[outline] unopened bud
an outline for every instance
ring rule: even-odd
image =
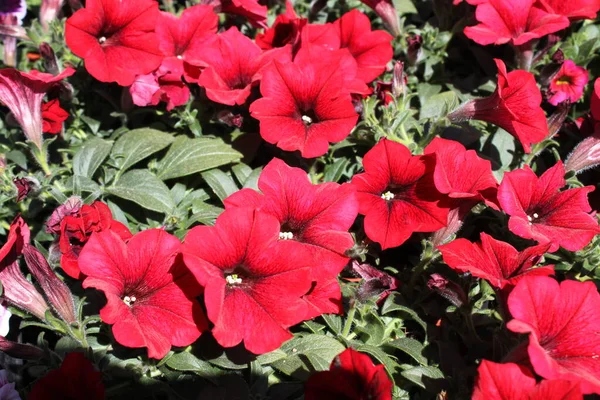
[[[559,103],[555,110],[548,119],[548,135],[547,139],[554,137],[561,129],[565,120],[566,120],[570,107],[569,100]]]
[[[368,264],[360,264],[354,260],[351,267],[353,272],[358,275],[363,279],[357,292],[358,298],[361,301],[365,301],[376,296],[378,297],[378,302],[384,300],[392,291],[397,289],[400,283],[396,278]]]
[[[563,64],[565,59],[563,51],[560,49],[559,49],[551,56],[553,63],[558,64]]]
[[[447,226],[433,233],[431,239],[432,244],[434,248],[447,242],[459,231],[463,224],[465,216],[470,212],[471,208],[470,206],[468,207],[457,207],[450,209],[448,216],[447,222]]]
[[[0,352],[4,353],[11,357],[19,359],[30,360],[36,360],[40,359],[44,357],[44,351],[37,347],[31,345],[18,343],[16,342],[10,341],[1,336],[0,337]]]
[[[565,171],[573,171],[577,173],[584,171],[584,170],[592,168],[600,164],[600,132],[596,132],[594,135],[585,139],[578,144],[568,157],[565,164]]]
[[[365,4],[373,9],[382,20],[386,28],[395,36],[399,36],[401,32],[399,21],[399,15],[394,5],[393,0],[360,0]]]
[[[65,0],[43,0],[40,9],[40,14],[39,18],[43,28],[47,31],[49,27],[49,23],[57,19],[58,15],[61,10]]]
[[[418,61],[422,53],[422,46],[423,40],[422,36],[418,35],[413,35],[407,38],[407,45],[408,43],[407,54],[408,60],[411,65],[415,65]]]
[[[26,264],[44,292],[46,297],[54,309],[63,320],[69,324],[72,324],[76,322],[73,297],[69,289],[63,281],[59,279],[50,266],[43,255],[32,245],[25,244],[23,252]]]
[[[0,273],[0,281],[3,286],[3,298],[12,305],[29,313],[37,317],[41,320],[45,320],[45,314],[50,309],[44,299],[34,286],[25,278],[19,268],[18,262],[15,261],[4,268]]]
[[[406,92],[407,82],[407,78],[404,71],[404,64],[398,60],[394,65],[393,71],[392,84],[392,93],[395,98],[398,98]]]
[[[455,306],[459,308],[467,303],[467,297],[465,293],[461,287],[454,282],[448,280],[439,274],[432,274],[430,279],[427,284],[428,287],[449,301]]]
[[[48,43],[44,42],[39,45],[39,50],[44,63],[44,67],[49,74],[56,75],[60,73],[58,65],[58,61],[54,52],[54,51]]]
[[[240,128],[243,123],[243,116],[240,114],[235,114],[229,110],[224,110],[217,113],[217,119],[221,122],[229,126],[234,127]]]

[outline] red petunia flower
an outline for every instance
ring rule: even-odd
[[[487,280],[493,286],[502,290],[506,285],[515,286],[520,279],[526,276],[537,275],[549,275],[555,272],[552,265],[537,268],[533,268],[549,248],[551,244],[544,244],[530,247],[520,252],[508,243],[496,240],[483,232],[480,235],[480,243],[473,243],[465,239],[457,239],[447,244],[438,247],[442,254],[444,261],[452,268],[461,272],[468,272],[477,277]]]
[[[600,0],[571,0],[567,1],[557,0],[543,0],[543,3],[549,7],[554,13],[568,17],[570,20],[589,19],[595,19],[597,13],[600,9]]]
[[[42,148],[43,135],[42,100],[47,92],[54,86],[63,79],[74,74],[75,70],[71,68],[67,68],[60,74],[55,76],[33,70],[29,73],[25,73],[12,68],[0,69],[0,102],[9,108],[15,118],[23,130],[27,139],[34,143],[38,148]]]
[[[95,232],[100,232],[110,230],[117,234],[121,239],[125,240],[130,238],[131,234],[128,228],[120,222],[113,220],[111,212],[107,205],[99,201],[95,201],[92,205],[84,205],[74,214],[64,216],[60,223],[60,228],[59,247],[61,254],[61,266],[68,275],[76,279],[80,279],[82,277],[79,266],[78,259],[80,253],[92,234]]]
[[[537,374],[547,379],[562,379],[580,382],[583,394],[600,393],[600,323],[595,317],[600,306],[600,296],[593,282],[564,281],[560,284],[551,277],[524,277],[511,292],[508,299],[508,307],[514,319],[508,322],[507,328],[514,332],[529,334],[528,354],[530,363]]]
[[[263,69],[274,60],[281,62],[291,62],[291,51],[290,47],[274,49],[264,52],[249,38],[240,32],[235,26],[224,32],[211,38],[204,43],[202,53],[198,54],[195,60],[198,65],[205,66],[199,79],[198,84],[206,89],[207,97],[216,102],[228,105],[243,105],[250,95],[252,86],[257,84],[261,78]]]
[[[352,185],[356,186],[359,203],[359,213],[365,215],[364,226],[365,232],[370,239],[381,244],[383,249],[400,246],[415,232],[433,232],[447,225],[448,207],[439,201],[445,197],[435,188],[433,174],[434,165],[432,156],[412,156],[408,148],[401,144],[383,139],[372,148],[363,158],[364,173],[355,175],[352,180]]]
[[[355,8],[331,24],[317,25],[307,25],[303,30],[302,47],[310,44],[323,46],[332,50],[347,49],[356,60],[358,67],[358,73],[357,77],[367,83],[371,82],[385,71],[386,65],[393,57],[393,49],[391,43],[393,38],[389,33],[380,30],[372,31],[369,18]]]
[[[152,0],[131,0],[127,1],[113,0],[88,0],[85,7],[74,13],[66,22],[65,35],[66,43],[74,54],[84,59],[86,69],[95,78],[103,82],[116,82],[122,86],[128,86],[132,84],[136,76],[150,73],[159,67],[163,58],[155,31],[159,11],[157,2]]]
[[[159,68],[151,74],[137,76],[134,82],[129,89],[134,104],[140,106],[156,105],[161,101],[167,103],[166,110],[170,111],[177,106],[185,105],[190,97],[190,89],[182,80],[182,73],[180,61],[173,57],[165,59]]]
[[[184,10],[179,18],[171,13],[160,12],[156,25],[156,32],[159,48],[165,58],[169,58],[168,67],[173,75],[184,75],[187,82],[196,82],[200,73],[200,69],[196,64],[191,62],[197,55],[202,53],[205,46],[205,41],[217,32],[218,22],[218,16],[214,12],[212,7],[208,5],[195,5]]]
[[[0,271],[9,265],[17,261],[17,259],[22,253],[25,244],[29,243],[30,237],[30,229],[21,216],[17,216],[10,225],[8,236],[6,242],[0,249]]]
[[[581,188],[575,188],[559,191],[566,183],[564,178],[565,170],[560,160],[556,165],[546,171],[539,179],[534,172],[526,165],[524,169],[520,169],[506,173],[499,188],[498,197],[502,210],[510,216],[509,223],[509,229],[517,235],[527,239],[532,239],[542,243],[551,243],[550,252],[556,251],[560,247],[573,251],[578,251],[587,245],[600,230],[596,218],[590,214],[591,210],[587,195],[594,190],[594,186],[588,186]]]
[[[536,379],[528,368],[514,363],[498,364],[484,359],[479,366],[472,400],[582,400],[583,396],[577,382],[562,380],[543,380],[536,385]]]
[[[360,400],[364,399],[381,400],[391,400],[393,384],[386,373],[383,365],[375,366],[369,356],[349,348],[334,358],[329,371],[323,371],[313,374],[306,383],[304,397],[307,400]]]
[[[247,18],[249,22],[258,27],[266,28],[267,14],[267,7],[259,4],[257,0],[202,0],[203,4],[207,4],[214,7],[217,12],[229,14],[238,15]]]
[[[480,158],[475,150],[467,150],[463,145],[456,141],[439,138],[435,138],[425,149],[423,154],[435,154],[434,182],[438,191],[454,199],[472,200],[474,202],[484,201],[493,207],[498,208],[495,204],[498,184],[492,173],[491,162]]]
[[[583,95],[584,90],[589,80],[588,72],[585,68],[577,66],[572,60],[565,60],[558,72],[555,74],[550,83],[550,90],[552,94],[548,101],[550,104],[557,105],[563,101],[568,100],[573,103],[579,100]]]
[[[28,398],[31,400],[51,400],[78,399],[101,400],[105,399],[105,389],[102,379],[102,374],[94,368],[93,364],[86,358],[83,353],[76,352],[67,354],[62,363],[60,368],[51,371],[45,376],[36,382]]]
[[[113,325],[112,331],[116,341],[127,347],[137,348],[146,347],[148,351],[148,357],[159,359],[165,356],[172,346],[187,346],[194,342],[207,327],[207,323],[201,307],[195,299],[202,292],[179,257],[181,244],[177,238],[160,229],[150,229],[134,235],[127,244],[115,233],[110,231],[95,233],[85,245],[79,257],[81,270],[87,277],[82,284],[84,288],[92,287],[104,292],[107,300],[105,307],[100,310],[100,317],[105,323]]]
[[[256,44],[263,50],[269,50],[275,48],[283,47],[289,43],[294,49],[300,40],[300,34],[303,27],[307,24],[308,20],[304,18],[299,18],[295,12],[292,3],[288,0],[287,0],[285,13],[278,15],[271,27],[268,28],[262,33],[257,34],[255,40]]]
[[[69,113],[60,107],[60,103],[58,99],[54,99],[44,103],[42,105],[43,132],[51,134],[59,134],[62,130],[63,122],[69,117]]]
[[[467,27],[463,30],[466,36],[480,45],[500,44],[511,43],[515,45],[522,45],[530,41],[561,30],[568,27],[570,23],[567,17],[556,14],[542,4],[534,0],[488,0],[478,3],[475,16],[480,25]]]
[[[191,229],[185,238],[182,250],[185,262],[201,285],[205,287],[204,299],[209,319],[215,324],[212,333],[218,343],[225,347],[234,347],[243,341],[245,348],[256,354],[262,354],[276,349],[285,341],[293,337],[288,328],[304,320],[309,308],[302,298],[311,288],[311,271],[297,243],[292,240],[280,240],[280,223],[275,217],[262,211],[249,208],[233,208],[225,211],[217,219],[214,227],[198,226]]]
[[[594,120],[597,122],[600,121],[600,78],[597,78],[594,83],[594,89],[591,98],[590,111]]]
[[[309,158],[317,157],[326,153],[330,142],[335,143],[345,139],[357,123],[358,116],[354,108],[350,94],[346,91],[344,77],[340,68],[341,57],[334,63],[329,56],[319,59],[304,57],[294,62],[282,63],[275,61],[264,70],[260,88],[263,98],[257,100],[251,104],[250,109],[252,116],[260,121],[260,133],[263,139],[287,151],[300,150],[302,157]]]
[[[354,222],[358,213],[358,203],[353,187],[348,184],[325,183],[314,186],[305,172],[298,168],[291,168],[279,159],[274,159],[264,169],[259,178],[258,185],[262,195],[251,189],[243,189],[228,197],[224,202],[227,209],[238,207],[255,207],[277,218],[280,224],[280,235],[282,240],[292,240],[300,245],[299,251],[303,250],[307,266],[311,266],[311,275],[316,284],[307,300],[321,296],[320,288],[328,288],[329,292],[325,297],[324,307],[315,307],[320,311],[317,315],[324,313],[340,313],[341,293],[336,278],[350,259],[344,254],[355,245],[352,236],[348,231]]]
[[[519,140],[527,153],[531,152],[531,145],[539,142],[548,136],[548,127],[544,112],[541,107],[542,97],[534,77],[531,73],[520,70],[507,73],[506,66],[501,60],[495,59],[498,70],[498,83],[496,91],[490,97],[472,100],[466,103],[458,109],[449,114],[448,118],[453,121],[459,121],[474,119],[485,121],[501,127]]]

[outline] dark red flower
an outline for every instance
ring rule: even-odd
[[[51,134],[59,134],[62,130],[63,122],[69,117],[69,113],[60,107],[60,103],[58,99],[54,99],[44,103],[42,105],[43,132]]]
[[[260,121],[260,133],[263,139],[287,151],[299,150],[304,158],[317,157],[326,153],[330,142],[335,143],[345,139],[357,123],[358,116],[354,109],[350,94],[346,91],[344,77],[339,65],[342,59],[340,54],[340,59],[333,63],[330,57],[319,59],[303,56],[299,61],[284,63],[275,61],[264,70],[260,88],[263,98],[257,100],[251,104],[250,109],[252,116]]]
[[[445,194],[451,198],[469,200],[475,203],[483,201],[495,208],[498,184],[492,173],[491,162],[480,158],[475,150],[466,150],[464,146],[456,141],[439,138],[435,138],[425,149],[423,154],[435,154],[434,183],[439,192]]]
[[[76,216],[79,212],[83,204],[81,198],[77,196],[73,196],[68,198],[66,202],[55,209],[48,220],[45,225],[45,229],[46,233],[56,234],[60,234],[61,230],[61,223],[65,216]]]
[[[125,240],[130,238],[131,234],[128,228],[120,222],[113,220],[111,212],[107,205],[99,201],[95,201],[92,205],[83,205],[79,211],[74,215],[67,215],[60,221],[60,229],[59,246],[61,254],[61,266],[65,272],[70,276],[77,279],[82,277],[78,260],[79,255],[83,247],[94,232],[100,232],[110,230],[117,234],[121,239]]]
[[[195,5],[184,10],[179,18],[172,14],[161,11],[156,23],[156,33],[160,50],[165,57],[171,59],[168,64],[172,74],[180,76],[184,75],[187,82],[196,82],[200,71],[199,67],[190,62],[203,52],[206,39],[217,32],[218,22],[218,16],[213,11],[213,7],[206,5]]]
[[[468,297],[460,285],[448,279],[441,275],[436,273],[431,275],[427,283],[428,288],[434,291],[442,297],[449,301],[450,303],[459,308],[468,303]]]
[[[263,69],[274,60],[281,62],[291,61],[291,51],[290,47],[275,49],[264,52],[249,38],[240,32],[235,26],[226,31],[214,36],[203,44],[203,51],[196,56],[195,62],[204,68],[199,79],[198,84],[206,89],[207,97],[216,102],[227,105],[244,104],[251,92],[252,86],[257,84],[261,78]]]
[[[30,229],[21,216],[17,216],[10,225],[8,236],[6,242],[0,249],[0,271],[7,266],[16,262],[18,257],[22,254],[23,250],[25,244],[29,243],[30,237]]]
[[[568,17],[570,20],[589,19],[595,19],[597,13],[600,9],[600,0],[571,0],[567,1],[555,0],[543,0],[543,3],[549,7],[554,13]]]
[[[537,384],[535,378],[529,369],[523,366],[513,363],[499,364],[484,359],[479,366],[472,400],[582,400],[583,396],[577,382],[562,380],[544,380]]]
[[[16,202],[20,202],[26,198],[30,192],[36,188],[36,186],[39,186],[39,182],[29,177],[23,178],[16,178],[12,181],[17,189],[17,193]]]
[[[588,72],[585,68],[577,66],[572,60],[565,60],[558,71],[551,80],[549,89],[552,94],[548,101],[550,104],[557,105],[562,102],[567,100],[572,103],[578,101],[583,95],[584,90],[589,80]]]
[[[105,389],[102,379],[102,374],[94,368],[93,364],[86,358],[83,353],[70,353],[66,355],[60,368],[49,372],[48,374],[36,382],[28,398],[31,400],[57,400],[74,399],[105,400]]]
[[[365,399],[380,400],[391,400],[393,384],[386,373],[383,365],[375,366],[369,356],[348,348],[333,360],[329,371],[323,371],[313,374],[306,383],[304,396],[305,400],[361,400]]]
[[[293,4],[288,0],[286,3],[286,10],[284,14],[279,14],[270,28],[265,29],[264,33],[260,33],[256,35],[255,42],[261,49],[266,50],[282,47],[288,44],[290,44],[294,49],[300,40],[300,33],[302,29],[308,22],[306,18],[299,18],[294,11]]]
[[[591,210],[587,195],[594,190],[594,186],[575,188],[560,191],[566,184],[564,177],[565,171],[561,160],[556,165],[549,169],[539,178],[527,165],[522,169],[512,171],[505,174],[498,192],[498,199],[503,211],[509,215],[509,229],[514,233],[524,238],[536,240],[540,243],[550,243],[550,252],[556,251],[560,247],[573,251],[578,251],[587,245],[600,230],[596,218],[590,214]]]
[[[23,72],[10,68],[0,70],[0,102],[10,109],[11,112],[23,130],[27,139],[34,143],[38,148],[42,148],[43,136],[42,99],[50,89],[63,79],[74,74],[75,70],[71,68],[67,68],[59,75],[55,76],[33,70],[29,73]]]
[[[412,156],[408,148],[401,144],[383,139],[372,148],[363,158],[364,173],[355,175],[352,180],[352,185],[356,186],[359,203],[359,213],[365,215],[364,226],[365,232],[370,239],[381,244],[383,249],[400,246],[415,232],[433,232],[447,225],[448,207],[439,202],[443,197],[435,187],[433,176],[434,161],[431,155],[425,156]]]
[[[127,244],[115,233],[109,230],[93,234],[82,250],[79,258],[81,271],[87,276],[83,283],[84,288],[92,287],[104,292],[107,300],[105,307],[100,310],[100,316],[105,323],[113,325],[112,332],[117,342],[127,347],[139,348],[145,346],[148,350],[148,357],[160,359],[166,355],[172,346],[186,346],[194,342],[208,326],[200,305],[195,299],[202,291],[181,260],[180,253],[181,244],[177,238],[160,229],[150,229],[134,235]]]
[[[548,275],[553,274],[554,270],[552,265],[537,268],[533,268],[549,248],[551,244],[545,244],[529,247],[520,253],[508,243],[496,240],[485,233],[480,233],[480,243],[473,243],[465,239],[457,239],[445,245],[439,246],[444,260],[450,267],[461,272],[468,272],[477,277],[487,280],[491,285],[500,289],[507,285],[514,285],[525,276],[538,275]]]
[[[246,348],[257,355],[276,349],[285,341],[293,337],[288,328],[304,320],[309,310],[307,304],[302,298],[311,288],[311,272],[298,243],[292,240],[280,240],[280,223],[275,217],[267,213],[249,208],[233,208],[225,211],[218,217],[214,226],[198,226],[191,229],[186,236],[182,250],[185,262],[201,285],[205,287],[204,298],[209,319],[215,324],[212,333],[218,343],[225,347],[234,347],[243,341]]]
[[[320,296],[319,291],[322,287],[327,287],[330,291],[327,297],[332,300],[327,308],[321,308],[321,313],[340,313],[341,292],[336,278],[350,259],[344,254],[355,245],[352,236],[348,231],[354,222],[358,213],[358,203],[353,187],[348,184],[325,183],[317,185],[311,184],[309,177],[302,169],[289,167],[282,160],[274,159],[264,169],[259,178],[258,185],[262,195],[251,189],[243,189],[228,197],[225,201],[226,209],[237,207],[255,207],[277,218],[280,224],[280,239],[285,240],[292,240],[300,245],[296,252],[304,251],[303,258],[307,266],[311,267],[311,276],[317,286],[311,291],[311,298]],[[322,286],[325,281],[332,284]]]
[[[531,152],[531,145],[539,142],[548,136],[548,126],[544,112],[541,107],[542,97],[534,77],[531,73],[521,70],[514,71],[507,73],[506,66],[501,60],[495,59],[498,70],[498,83],[496,91],[490,97],[472,100],[466,103],[458,109],[448,115],[449,119],[455,121],[463,121],[471,118],[488,122],[497,125],[518,139],[527,153]]]
[[[486,0],[478,3],[476,10],[476,19],[481,24],[464,28],[465,35],[477,43],[483,45],[512,43],[514,45],[522,45],[530,41],[561,30],[569,26],[569,20],[564,16],[555,14],[547,7],[535,0]]]
[[[157,2],[152,0],[131,0],[127,1],[113,0],[88,0],[85,7],[74,13],[66,22],[65,35],[66,43],[74,54],[84,59],[86,69],[95,78],[103,82],[116,82],[122,86],[128,86],[133,83],[136,75],[148,74],[158,68],[163,58],[155,30],[159,11]]]
[[[359,300],[364,301],[376,296],[377,298],[377,302],[380,303],[384,300],[395,290],[400,286],[399,280],[385,272],[378,269],[368,264],[361,264],[354,260],[353,259],[351,268],[354,273],[358,275],[363,279],[357,292]]]
[[[547,379],[561,379],[580,382],[583,394],[600,393],[600,321],[595,316],[600,306],[600,296],[593,282],[564,281],[560,284],[551,277],[524,277],[511,292],[508,299],[508,307],[514,319],[508,322],[507,328],[514,332],[529,334],[528,354],[530,363],[537,374]]]

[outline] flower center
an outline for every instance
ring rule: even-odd
[[[570,85],[571,83],[570,77],[566,76],[564,76],[556,80],[555,84],[560,85]]]
[[[177,57],[176,58],[180,60],[184,59],[183,58],[183,56],[181,55],[177,55]]]
[[[540,217],[538,213],[533,213],[532,216],[528,215],[527,218],[529,222],[529,225],[532,225],[534,220]]]
[[[227,275],[225,278],[226,281],[229,286],[233,286],[238,285],[242,283],[242,278],[237,274],[229,274],[231,275]]]
[[[100,44],[104,44],[106,41],[107,40],[106,37],[103,36],[99,38],[98,41]]]
[[[137,300],[135,296],[124,296],[123,301],[127,306],[132,307],[136,300]]]
[[[312,124],[313,123],[313,119],[310,116],[306,115],[302,115],[302,117],[301,118],[305,126],[308,126]]]
[[[387,191],[381,195],[381,199],[382,198],[387,201],[393,200],[395,196],[391,191]]]
[[[294,236],[292,232],[280,232],[279,235],[279,239],[282,240],[290,240],[294,238]]]

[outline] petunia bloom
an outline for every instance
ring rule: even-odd
[[[355,175],[352,180],[352,185],[356,187],[360,214],[365,215],[364,226],[365,232],[370,239],[381,244],[383,249],[396,247],[402,244],[415,232],[433,232],[446,226],[448,214],[448,206],[443,204],[444,196],[435,188],[433,174],[434,160],[431,155],[421,156],[413,156],[404,145],[384,139],[372,148],[363,158],[364,173]]]
[[[448,115],[449,120],[457,122],[469,119],[475,119],[485,121],[501,127],[519,140],[527,153],[531,152],[531,145],[540,142],[548,136],[548,127],[544,112],[541,107],[542,97],[534,77],[531,73],[521,70],[514,71],[507,73],[506,66],[501,60],[495,59],[498,70],[498,83],[496,91],[489,97],[471,100]]]
[[[508,285],[515,286],[520,279],[526,276],[537,275],[549,275],[555,272],[552,265],[537,268],[533,268],[549,248],[551,244],[543,244],[528,248],[521,252],[517,251],[514,247],[507,243],[495,239],[485,233],[480,233],[480,243],[473,243],[465,239],[457,239],[445,245],[439,246],[444,260],[451,268],[463,273],[468,272],[477,277],[487,280],[492,286],[501,289]]]
[[[202,4],[207,4],[213,6],[216,12],[241,16],[248,19],[249,22],[258,27],[266,27],[267,13],[267,7],[259,4],[258,0],[202,0]]]
[[[295,62],[282,63],[275,61],[264,70],[260,86],[261,93],[264,97],[253,102],[250,107],[251,115],[260,121],[260,133],[263,139],[287,151],[299,150],[304,158],[314,158],[326,153],[330,143],[340,142],[347,137],[356,124],[358,117],[353,105],[351,97],[344,87],[344,77],[340,69],[341,57],[336,64],[330,58],[318,59],[307,57]]]
[[[156,24],[156,35],[158,39],[159,48],[165,58],[169,59],[168,68],[172,73],[180,78],[183,74],[187,82],[196,82],[200,71],[199,67],[190,61],[203,52],[206,40],[217,32],[218,17],[214,12],[212,7],[208,5],[196,5],[185,9],[179,17],[166,12],[160,12]]]
[[[26,137],[40,149],[42,148],[43,119],[42,114],[42,100],[47,91],[63,79],[74,74],[75,70],[71,68],[65,69],[60,75],[56,76],[36,71],[25,73],[11,68],[0,70],[0,101],[9,108],[15,118],[23,130]]]
[[[22,253],[25,244],[29,243],[30,237],[30,229],[21,216],[17,216],[10,225],[8,236],[6,242],[0,249],[0,271],[7,266],[16,262],[18,258]]]
[[[479,24],[475,26],[465,27],[464,32],[466,36],[480,45],[501,44],[510,43],[517,46],[526,44],[530,41],[561,30],[569,26],[569,21],[567,17],[555,14],[541,3],[534,0],[488,0],[478,3],[476,10],[476,18]]]
[[[110,230],[116,233],[121,239],[125,240],[130,238],[131,234],[128,228],[120,222],[113,220],[111,211],[106,204],[99,201],[96,201],[90,205],[83,205],[77,211],[66,214],[60,221],[60,228],[59,247],[61,254],[60,264],[64,271],[71,277],[78,279],[82,277],[79,267],[78,260],[79,253],[94,232],[99,232]]]
[[[282,62],[291,61],[291,49],[287,48],[275,49],[263,52],[256,43],[239,31],[235,26],[226,31],[214,36],[203,44],[202,52],[196,56],[195,62],[204,68],[197,83],[206,89],[207,97],[216,102],[232,106],[244,104],[251,93],[252,87],[258,84],[265,67],[274,60]]]
[[[524,366],[512,363],[500,364],[491,362],[484,359],[479,366],[472,400],[582,400],[583,396],[577,382],[562,380],[543,380],[538,384],[530,370]]]
[[[65,120],[69,117],[69,113],[62,108],[58,99],[54,99],[49,101],[42,104],[42,116],[43,122],[42,129],[44,133],[55,134],[59,134],[62,130],[63,124]]]
[[[195,282],[179,256],[181,244],[177,238],[160,229],[150,229],[139,233],[132,237],[127,244],[115,233],[109,230],[93,234],[82,250],[79,259],[80,271],[87,276],[83,283],[84,288],[92,287],[104,292],[108,303],[100,310],[100,318],[106,323],[112,325],[112,332],[117,342],[127,347],[137,348],[146,347],[148,351],[148,357],[159,359],[165,356],[173,346],[186,346],[194,342],[207,327],[207,323],[201,307],[195,298],[201,293],[201,289]]]
[[[598,11],[600,10],[600,0],[571,0],[567,1],[557,0],[543,0],[544,4],[548,6],[554,13],[568,17],[571,21],[582,19],[595,19]]]
[[[127,1],[113,0],[88,0],[85,7],[77,11],[66,21],[65,34],[66,43],[74,54],[84,59],[86,70],[96,79],[103,82],[116,82],[122,86],[128,86],[132,84],[136,76],[151,73],[161,64],[163,58],[155,31],[156,22],[159,15],[158,2],[151,0],[131,0]]]
[[[286,3],[286,9],[285,13],[278,15],[271,27],[265,29],[263,33],[259,33],[256,35],[255,42],[261,49],[266,50],[282,47],[289,44],[294,48],[299,43],[301,30],[307,24],[308,20],[304,18],[299,18],[295,12],[292,3],[288,0]]]
[[[6,370],[2,369],[0,372],[0,398],[3,400],[21,400],[19,394],[15,388],[15,383],[10,383],[8,373]]]
[[[392,400],[393,383],[386,373],[383,365],[375,366],[369,356],[349,348],[334,358],[328,371],[317,372],[310,377],[306,383],[304,397],[307,400],[360,400],[364,399],[383,400]]]
[[[513,332],[529,334],[529,343],[527,349],[530,363],[537,374],[547,379],[561,379],[579,382],[583,394],[600,393],[600,323],[595,316],[600,306],[600,296],[593,282],[564,281],[560,284],[552,277],[524,277],[511,292],[508,299],[508,307],[514,319],[508,322],[507,328]]]
[[[198,226],[191,229],[185,237],[182,251],[185,262],[200,284],[205,288],[204,297],[208,318],[215,324],[211,332],[219,344],[225,347],[233,347],[243,342],[246,349],[255,354],[262,354],[276,349],[285,341],[293,337],[288,328],[304,320],[308,312],[308,304],[301,298],[311,290],[311,271],[297,243],[292,240],[280,240],[280,223],[274,216],[259,210],[236,207],[225,211],[218,217],[214,226]]]
[[[306,265],[311,267],[311,276],[316,285],[306,300],[310,302],[321,295],[320,290],[328,287],[329,292],[316,308],[316,313],[341,313],[341,293],[336,278],[350,259],[344,254],[355,245],[352,236],[348,231],[356,219],[358,212],[358,203],[353,187],[348,184],[326,183],[315,185],[311,184],[310,179],[304,171],[298,168],[291,168],[279,159],[274,159],[263,170],[258,181],[258,187],[262,194],[250,189],[243,189],[229,196],[224,202],[227,209],[238,207],[254,207],[277,218],[280,225],[280,235],[282,240],[292,240],[299,245],[297,252],[303,251]]]
[[[573,251],[578,251],[587,245],[600,230],[596,218],[590,214],[591,210],[588,199],[588,194],[594,190],[594,186],[575,188],[560,191],[566,184],[564,177],[565,170],[560,160],[556,165],[546,171],[538,178],[529,166],[506,173],[499,188],[498,197],[502,210],[509,215],[509,229],[517,235],[527,239],[532,239],[542,243],[550,243],[550,252],[556,251],[560,247]]]
[[[156,105],[162,101],[167,103],[166,109],[169,111],[178,106],[186,104],[190,97],[190,89],[182,79],[183,69],[184,67],[178,59],[174,57],[164,59],[160,67],[155,71],[150,74],[144,75],[138,75],[129,90],[134,104],[140,106]]]
[[[102,379],[102,373],[96,370],[91,362],[85,357],[83,353],[76,352],[67,354],[62,363],[59,369],[52,370],[45,376],[36,382],[32,390],[29,395],[28,399],[33,400],[83,399],[94,400],[101,400],[105,399],[105,389]],[[69,381],[69,385],[64,383]]]
[[[587,69],[578,66],[571,60],[565,60],[558,72],[555,74],[550,83],[550,90],[551,96],[548,101],[550,104],[557,105],[562,102],[567,100],[572,103],[578,101],[583,95],[584,90],[589,80]]]

